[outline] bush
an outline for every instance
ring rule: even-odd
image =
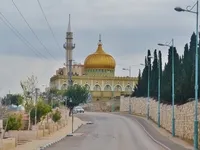
[[[41,100],[37,102],[37,123],[41,121],[42,117],[46,116],[48,113],[52,111],[51,106],[47,105],[49,104],[43,103],[45,102]],[[30,115],[31,117],[31,122],[34,123],[35,121],[35,108],[33,108]]]
[[[54,122],[58,122],[61,118],[61,112],[57,109],[52,115],[52,119]]]
[[[13,130],[19,130],[21,128],[22,124],[22,115],[20,114],[21,115],[17,114],[13,114],[9,115],[7,120],[4,120],[4,128],[6,131]],[[6,126],[7,123],[7,128]]]

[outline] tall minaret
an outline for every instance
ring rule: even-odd
[[[68,78],[68,85],[72,85],[72,78],[71,80],[72,74],[72,63],[73,59],[72,55],[72,51],[75,47],[75,44],[73,44],[73,32],[71,30],[71,25],[70,20],[71,22],[70,13],[69,15],[69,19],[68,28],[66,34],[66,44],[65,42],[64,47],[66,50],[66,70]]]

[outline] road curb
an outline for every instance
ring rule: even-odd
[[[153,141],[161,146],[167,150],[171,150],[171,149],[162,143],[158,141],[154,138],[153,139],[153,135],[152,137],[151,135],[145,128],[138,120],[134,118],[137,123],[142,127],[145,132]]]
[[[41,146],[40,148],[37,148],[37,150],[44,150],[49,147],[53,145],[66,138],[67,137],[69,136],[66,135],[62,137],[57,139],[57,140],[54,141],[44,145],[45,146]],[[77,126],[79,127],[73,132],[76,132],[83,124],[82,122],[81,125]]]

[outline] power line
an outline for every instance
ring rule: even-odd
[[[7,27],[21,40],[24,44],[28,46],[35,55],[41,58],[47,58],[39,52],[36,48],[32,46],[30,42],[24,38],[22,34],[12,25],[4,15],[0,12],[0,15],[3,17],[0,17],[0,18]]]
[[[14,0],[12,0],[13,3],[15,7],[19,13],[21,17],[22,17],[24,21],[27,25],[31,31],[38,41],[43,47],[50,56],[56,61],[55,57],[53,56],[42,42],[38,37],[34,31],[25,18],[15,3]]]
[[[50,31],[54,39],[54,40],[56,43],[59,49],[63,52],[63,51],[58,42],[52,29],[49,22],[48,21],[48,20],[42,6],[39,0],[37,0],[37,1],[42,12],[47,24]]]

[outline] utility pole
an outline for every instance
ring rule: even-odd
[[[37,124],[37,107],[38,93],[38,88],[35,88],[35,95],[36,93],[35,102],[35,127]]]
[[[69,13],[69,18],[68,29],[66,35],[66,42],[63,47],[66,49],[66,67],[68,82],[68,88],[72,86],[73,85],[72,76],[72,60],[73,62],[72,55],[72,51],[75,47],[75,44],[73,44],[73,32],[71,30],[71,25],[70,21],[71,21],[70,15]],[[73,108],[71,108],[72,118],[72,134],[73,132],[73,124],[74,120],[73,115]],[[72,104],[72,100],[70,97],[70,101]]]

